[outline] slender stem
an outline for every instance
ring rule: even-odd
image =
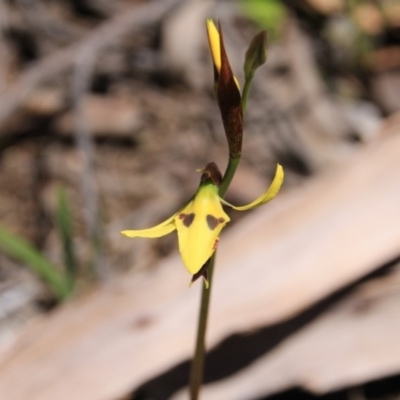
[[[229,160],[225,173],[223,177],[222,182],[219,188],[219,194],[222,199],[225,195],[234,176],[237,168],[240,162],[240,158],[229,158]]]
[[[250,88],[253,77],[254,76],[249,76],[245,81],[245,82],[242,93],[242,102],[243,114],[245,114],[247,106],[247,102]]]
[[[210,300],[216,253],[215,251],[208,262],[207,271],[209,285],[207,289],[203,284],[198,322],[196,342],[194,355],[190,373],[190,400],[199,400],[200,388],[203,380],[205,351],[205,339],[207,327]],[[229,186],[233,178],[240,161],[240,158],[230,158],[221,184],[219,190],[220,197],[224,197]]]
[[[196,341],[195,351],[190,374],[190,400],[198,400],[201,385],[203,380],[205,351],[205,336],[207,327],[209,307],[212,283],[213,272],[215,260],[215,251],[214,253],[208,262],[208,275],[209,287],[207,288],[203,285],[201,298]]]

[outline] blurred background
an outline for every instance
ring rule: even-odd
[[[227,162],[227,147],[213,88],[213,73],[205,27],[206,18],[220,19],[232,68],[242,85],[244,53],[253,36],[262,29],[268,30],[268,59],[253,80],[246,116],[242,163],[226,199],[235,204],[248,204],[267,188],[278,161],[284,166],[286,176],[282,195],[258,214],[232,213],[225,245],[221,250],[221,287],[215,286],[215,319],[210,322],[210,353],[206,367],[207,399],[387,399],[400,397],[400,278],[398,262],[400,255],[399,217],[400,123],[400,1],[396,0],[30,0],[0,0],[0,399],[107,399],[156,400],[187,397],[175,393],[186,385],[197,310],[198,288],[186,289],[190,279],[179,260],[175,233],[156,240],[122,238],[118,231],[152,226],[169,217],[191,197],[199,184],[196,170],[213,160],[223,169]],[[255,270],[254,282],[243,283],[243,268],[227,265],[235,260]],[[141,331],[126,342],[118,339],[127,322]],[[177,351],[166,352],[168,335],[176,335]],[[232,310],[217,302],[219,297],[232,305]],[[184,300],[193,308],[182,312]]]

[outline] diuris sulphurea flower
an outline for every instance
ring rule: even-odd
[[[125,230],[120,233],[131,238],[137,237],[154,238],[163,236],[177,229],[179,249],[185,267],[193,277],[192,281],[196,280],[199,276],[203,276],[207,286],[207,273],[205,265],[216,249],[221,231],[230,219],[223,209],[222,204],[239,211],[244,211],[264,204],[276,196],[282,184],[284,176],[283,168],[278,163],[274,179],[268,190],[253,202],[245,206],[233,206],[220,198],[218,192],[222,177],[216,163],[210,162],[202,171],[199,188],[189,202],[175,214],[160,224],[148,229],[138,230]]]

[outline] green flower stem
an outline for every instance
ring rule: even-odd
[[[219,188],[219,194],[221,198],[224,198],[231,182],[236,172],[238,166],[240,162],[240,157],[236,158],[229,158],[229,160],[225,173],[223,177],[222,182]]]
[[[198,400],[200,389],[203,379],[205,352],[205,338],[207,327],[209,307],[215,258],[216,253],[215,251],[208,262],[208,277],[209,287],[207,288],[203,284],[201,299],[198,321],[197,333],[195,351],[190,373],[190,400]]]
[[[247,106],[247,102],[249,94],[249,92],[252,81],[254,75],[251,75],[246,78],[242,93],[242,102],[243,114],[245,114]]]
[[[216,250],[209,260],[207,269],[209,285],[207,289],[203,284],[201,299],[198,322],[195,352],[192,363],[190,374],[190,379],[189,383],[190,389],[190,400],[199,400],[200,389],[203,379],[205,351],[205,338],[207,327],[209,308],[212,284],[216,253]],[[220,197],[224,197],[233,178],[240,161],[240,158],[230,158],[221,184],[219,190]]]

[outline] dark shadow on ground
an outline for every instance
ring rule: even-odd
[[[400,261],[400,257],[389,262],[384,266],[345,288],[333,294],[299,315],[287,321],[271,326],[266,327],[246,335],[234,335],[228,338],[210,352],[206,358],[205,382],[208,383],[225,378],[244,368],[272,349],[281,342],[319,316],[335,303],[349,294],[360,283],[390,274],[393,267]],[[186,361],[145,383],[132,394],[131,400],[167,400],[178,390],[184,387],[187,383],[189,378],[190,362]],[[297,389],[293,389],[270,398],[282,400],[298,400],[319,398],[333,400],[348,398],[348,390],[320,397],[317,397]],[[382,389],[377,382],[374,387],[378,388],[378,392],[383,393],[387,384],[383,383]],[[399,381],[399,392],[400,390],[400,379]]]

